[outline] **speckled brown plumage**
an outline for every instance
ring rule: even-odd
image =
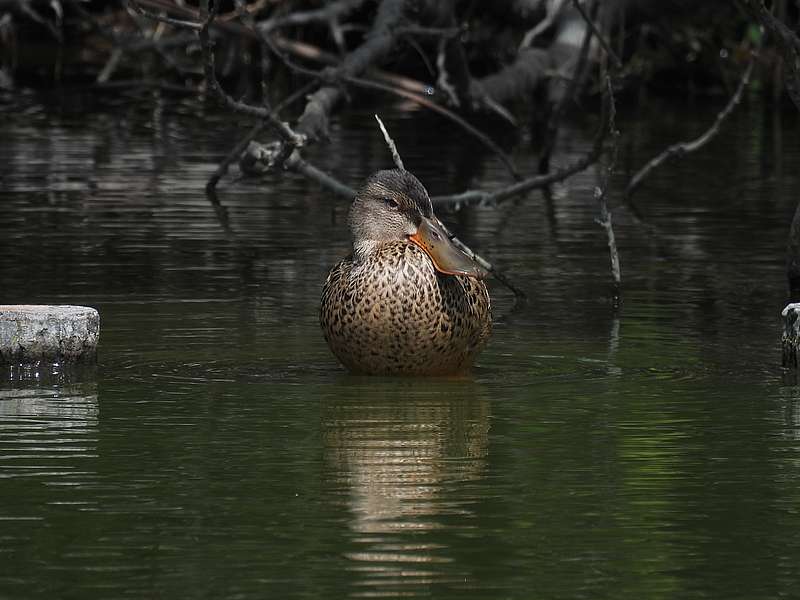
[[[446,275],[437,272],[427,254],[409,241],[393,241],[382,245],[364,259],[354,261],[352,257],[339,262],[331,271],[324,286],[320,319],[325,338],[337,358],[352,372],[377,374],[441,374],[458,373],[467,370],[488,339],[491,329],[490,300],[486,286],[481,280],[461,275]]]

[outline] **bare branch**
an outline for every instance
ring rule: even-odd
[[[562,181],[594,164],[599,158],[603,151],[609,117],[608,110],[608,102],[604,101],[600,124],[596,132],[592,148],[586,155],[571,164],[544,175],[539,175],[527,178],[515,184],[492,191],[476,190],[469,190],[455,195],[441,196],[432,198],[433,206],[454,205],[459,207],[477,203],[483,204],[496,203],[521,195],[535,189],[545,188],[557,182]]]
[[[753,52],[743,75],[735,92],[723,110],[717,116],[712,126],[699,137],[691,141],[678,143],[669,147],[663,152],[651,160],[635,174],[626,188],[625,195],[628,201],[652,171],[672,157],[682,157],[701,148],[718,134],[722,124],[740,102],[744,90],[749,83],[757,54]]]
[[[392,155],[393,161],[399,170],[404,171],[405,169],[401,156],[400,156],[395,143],[389,134],[383,122],[376,113],[375,117],[377,121]]]
[[[277,118],[274,111],[267,108],[248,104],[234,99],[225,92],[216,77],[214,54],[209,34],[209,28],[216,16],[216,2],[209,12],[207,18],[203,23],[198,33],[204,57],[204,71],[208,85],[221,101],[229,108],[237,112],[259,118],[267,121],[283,140],[294,148],[301,146],[305,143],[305,137],[297,134],[284,122]]]
[[[496,279],[510,290],[514,295],[517,300],[525,300],[527,297],[524,291],[515,285],[506,274],[491,263],[476,253],[453,234],[437,216],[436,220],[450,240],[454,244],[485,270],[493,275]]]
[[[387,53],[393,48],[397,37],[394,28],[400,24],[406,9],[407,0],[383,0],[380,4],[371,30],[362,44],[346,56],[339,66],[330,74],[333,81],[346,77],[359,75]],[[297,130],[312,139],[327,136],[328,120],[330,113],[343,96],[344,92],[340,86],[328,85],[320,89],[309,97],[304,111],[298,120]]]
[[[285,162],[285,168],[296,172],[326,188],[338,195],[351,201],[355,195],[355,190],[344,184],[332,176],[324,172],[303,159],[299,152],[295,150]]]
[[[359,8],[366,0],[339,0],[337,1],[328,3],[321,8],[314,10],[293,12],[286,15],[268,19],[258,24],[258,29],[264,33],[268,33],[280,27],[303,25],[316,22],[329,23]]]
[[[229,167],[234,161],[240,158],[242,154],[249,146],[252,141],[266,128],[270,126],[269,119],[259,121],[234,147],[220,164],[209,179],[206,185],[206,190],[209,191],[216,187],[221,178],[226,174]],[[311,89],[315,83],[310,82],[282,101],[272,112],[274,115],[278,115],[282,110],[296,101]]]
[[[609,162],[602,170],[600,185],[596,187],[594,194],[598,204],[599,216],[595,221],[606,231],[613,285],[612,303],[615,309],[619,308],[621,288],[621,273],[619,257],[612,222],[611,213],[608,209],[606,198],[611,176],[615,168],[618,154],[618,144],[619,132],[616,128],[615,120],[616,114],[616,109],[611,81],[610,77],[606,76],[607,97],[609,104],[609,133],[612,145]]]
[[[499,157],[515,180],[520,181],[522,178],[511,159],[489,136],[477,129],[455,113],[431,100],[418,94],[378,82],[356,77],[348,76],[342,78],[345,82],[362,87],[380,90],[416,102],[425,107],[444,116],[458,125],[471,135],[479,140]]]
[[[202,23],[174,18],[154,12],[147,11],[139,5],[137,0],[127,0],[128,6],[136,13],[149,19],[165,23],[175,27],[192,29],[199,32],[202,27]]]

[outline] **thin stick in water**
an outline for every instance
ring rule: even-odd
[[[400,156],[395,143],[389,134],[383,122],[379,116],[375,114],[375,118],[377,121],[392,155],[393,160],[398,169],[402,171],[405,170],[403,162]]]

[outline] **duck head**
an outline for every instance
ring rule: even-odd
[[[427,191],[418,179],[407,170],[382,170],[369,177],[361,190],[357,194],[349,212],[349,221],[356,258],[364,258],[384,244],[399,241],[405,241],[415,244],[429,256],[436,270],[447,275],[464,275],[482,279],[486,273],[465,253],[453,244],[434,215],[430,198]]]

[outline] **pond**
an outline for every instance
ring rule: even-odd
[[[471,376],[455,379],[351,377],[334,363],[316,322],[320,291],[328,269],[349,250],[345,202],[292,175],[257,182],[224,180],[215,206],[203,195],[204,180],[247,125],[189,100],[156,98],[67,98],[57,103],[28,98],[0,121],[0,303],[70,303],[98,307],[103,323],[98,367],[85,373],[6,370],[0,385],[0,596],[10,598],[319,598],[424,596],[438,598],[773,598],[792,595],[800,584],[800,399],[793,376],[780,370],[779,313],[786,300],[784,246],[800,183],[800,120],[754,103],[741,105],[707,148],[656,171],[635,197],[644,225],[619,200],[628,176],[668,144],[700,135],[725,101],[653,103],[647,110],[623,107],[617,120],[623,136],[610,194],[623,271],[623,305],[618,315],[611,310],[607,249],[592,194],[599,173],[591,169],[558,188],[551,203],[537,193],[514,202],[441,214],[469,245],[501,266],[530,296],[523,306],[493,281],[494,335]],[[383,116],[408,166],[435,195],[508,182],[502,163],[439,118],[398,105]],[[355,107],[333,121],[331,142],[308,150],[308,158],[353,186],[391,161],[367,107]],[[565,125],[555,162],[562,165],[591,147],[593,116]],[[522,142],[512,153],[522,169],[533,170],[537,156]]]

